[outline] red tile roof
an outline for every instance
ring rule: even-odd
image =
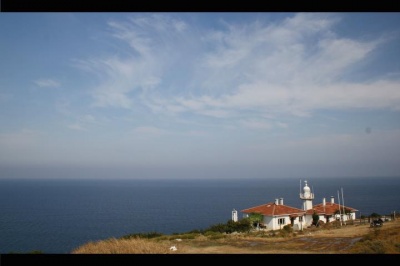
[[[306,212],[305,211],[300,209],[295,208],[284,205],[278,205],[274,203],[269,203],[265,204],[243,210],[240,212],[249,214],[252,213],[257,213],[261,214],[265,216],[288,215],[302,215]]]
[[[340,211],[343,211],[343,206],[336,203],[326,203],[325,206],[321,203],[321,204],[314,205],[312,209],[305,211],[301,209],[294,208],[289,206],[276,204],[272,202],[242,210],[241,212],[249,214],[252,213],[258,213],[266,216],[289,215],[295,217],[298,215],[303,215],[304,213],[313,215],[314,211],[318,214],[330,215],[334,215],[338,211],[340,206]],[[344,206],[344,208],[353,212],[359,211],[353,208]]]
[[[346,209],[351,211],[352,212],[359,211],[353,208],[349,207],[348,207],[334,203],[326,203],[325,206],[321,203],[314,206],[313,205],[313,209],[307,210],[307,214],[313,214],[314,212],[314,211],[318,214],[332,215],[336,213],[335,212],[339,210],[339,206],[340,207],[340,211],[343,211],[343,207]]]

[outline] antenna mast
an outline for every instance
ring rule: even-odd
[[[301,195],[301,178],[300,180],[299,192]]]
[[[341,188],[342,197],[342,201],[343,215],[345,215],[344,200],[343,192],[343,188]],[[346,225],[345,221],[344,222]]]
[[[342,226],[342,216],[340,206],[340,202],[339,191],[337,191],[338,195],[339,208],[340,222],[340,226]]]

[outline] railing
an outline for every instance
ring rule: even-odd
[[[303,199],[314,199],[314,193],[309,193],[308,197],[304,196],[304,193],[300,193],[300,198]]]

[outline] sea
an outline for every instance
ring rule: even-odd
[[[375,213],[382,215],[389,215],[400,212],[400,177],[375,177],[327,178],[304,179],[296,178],[234,179],[154,179],[144,180],[108,179],[0,179],[0,254],[41,252],[47,254],[69,254],[78,247],[86,243],[113,238],[118,238],[129,234],[144,233],[178,234],[196,230],[204,230],[215,224],[225,223],[232,219],[232,211],[237,210],[241,219],[241,210],[274,201],[282,198],[285,205],[301,209],[303,204],[298,195],[306,180],[315,196],[313,204],[321,203],[325,197],[328,203],[333,195],[335,202],[358,210],[356,214],[357,218]]]

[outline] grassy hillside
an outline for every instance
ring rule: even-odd
[[[367,223],[354,222],[341,226],[337,224],[327,224],[318,228],[311,228],[298,232],[289,230],[267,231],[254,231],[228,234],[213,231],[199,232],[190,232],[182,234],[164,235],[155,233],[147,234],[130,235],[119,239],[114,238],[85,244],[73,250],[71,254],[400,254],[400,218],[393,221],[386,221],[382,227],[372,227]],[[174,246],[177,250],[170,250]]]

